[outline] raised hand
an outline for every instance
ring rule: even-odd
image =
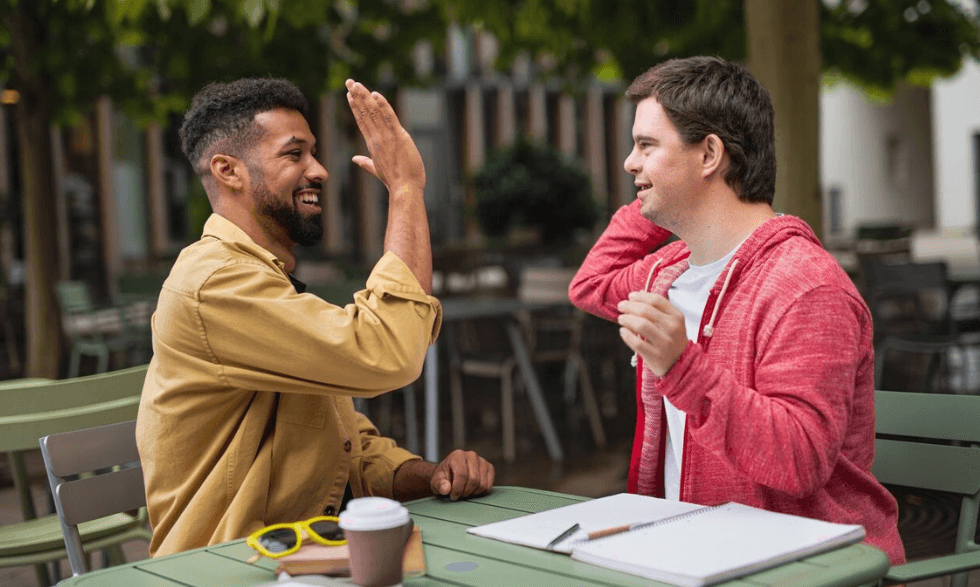
[[[348,78],[345,84],[348,90],[347,98],[359,129],[364,137],[370,156],[357,155],[352,158],[356,164],[382,181],[392,195],[407,188],[416,194],[422,194],[426,182],[425,171],[421,156],[412,138],[402,126],[389,102],[379,92],[369,92],[365,86]]]

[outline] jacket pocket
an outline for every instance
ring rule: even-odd
[[[328,410],[330,406],[331,398],[327,396],[307,394],[281,393],[277,413],[277,421],[282,423],[293,424],[315,429],[321,429],[325,426]]]

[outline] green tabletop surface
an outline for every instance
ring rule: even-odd
[[[421,528],[426,564],[426,576],[405,578],[404,587],[471,586],[653,586],[661,583],[573,560],[567,555],[534,549],[467,534],[466,528],[587,500],[582,497],[528,488],[501,486],[487,496],[456,502],[441,498],[428,498],[406,503],[416,525]],[[264,558],[253,565],[245,561],[255,552],[239,540],[213,546],[96,571],[64,580],[59,586],[115,587],[253,587],[274,581],[276,562]],[[874,584],[888,569],[888,557],[880,550],[864,544],[856,544],[721,584],[726,586],[751,587],[786,585],[840,587]]]

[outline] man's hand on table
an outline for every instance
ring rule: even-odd
[[[447,496],[452,500],[487,494],[493,487],[495,472],[493,465],[473,451],[455,450],[438,464],[419,460],[405,462],[395,471],[393,493],[395,499],[402,501],[429,496],[433,494]]]

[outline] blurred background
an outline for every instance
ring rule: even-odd
[[[286,77],[298,84],[311,102],[310,120],[328,176],[322,201],[325,237],[321,245],[301,250],[297,276],[328,300],[345,304],[381,254],[387,198],[381,185],[349,161],[365,149],[344,99],[343,81],[350,76],[387,95],[419,147],[427,167],[426,202],[432,235],[436,292],[440,296],[517,297],[529,268],[575,269],[613,212],[636,196],[622,163],[631,148],[632,107],[621,95],[632,78],[664,59],[709,53],[745,63],[770,91],[775,106],[778,170],[775,209],[806,219],[872,303],[877,300],[872,266],[878,262],[942,265],[940,300],[926,303],[946,329],[976,309],[980,262],[977,234],[980,216],[980,18],[975,0],[150,0],[0,0],[0,379],[73,377],[143,363],[150,357],[148,322],[159,288],[180,248],[197,239],[210,210],[204,192],[179,149],[177,130],[191,96],[207,83],[247,76]],[[573,352],[585,360],[605,438],[585,432],[582,409],[560,389],[561,369],[540,372],[545,395],[555,396],[556,423],[566,454],[562,464],[534,457],[544,452],[525,403],[518,405],[518,462],[502,465],[498,481],[596,496],[623,489],[633,425],[633,371],[613,325],[579,316]],[[468,381],[465,421],[471,444],[493,457],[501,455],[495,431],[500,427],[495,382]],[[937,370],[958,393],[980,388],[980,350],[949,355]],[[412,426],[399,401],[386,396],[365,407],[386,433],[405,440]],[[498,336],[478,324],[458,335],[457,349]],[[911,386],[910,362],[896,358],[889,387]],[[881,325],[899,310],[872,308]],[[924,373],[939,382],[934,361]],[[928,320],[915,314],[913,331]],[[920,279],[900,274],[901,284]]]

